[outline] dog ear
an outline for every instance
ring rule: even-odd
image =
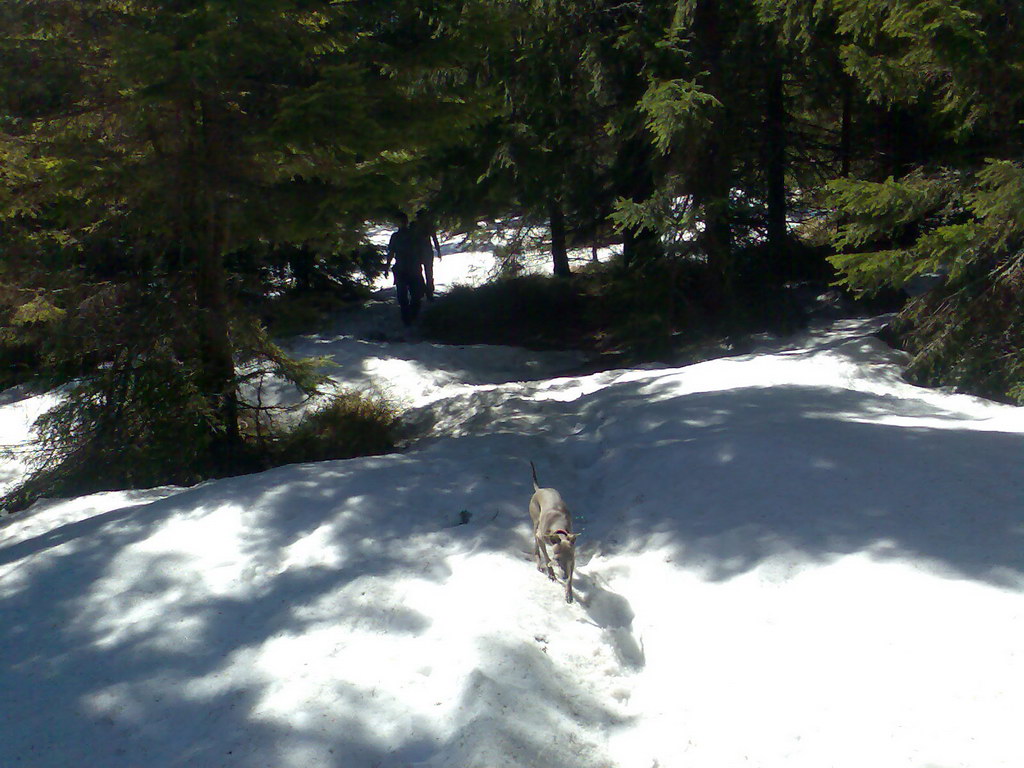
[[[552,544],[558,544],[560,540],[559,534],[555,533],[548,533],[548,541]]]
[[[570,543],[574,543],[578,535],[577,533],[569,533],[571,534],[567,534],[567,539],[568,539]]]

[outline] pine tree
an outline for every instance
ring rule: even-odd
[[[360,4],[311,4],[294,0],[150,3],[122,2],[74,3],[59,1],[3,8],[12,31],[1,53],[19,65],[19,78],[4,85],[0,146],[5,155],[0,222],[24,247],[2,256],[9,270],[39,246],[51,256],[51,273],[71,272],[48,314],[37,301],[35,325],[48,322],[49,358],[64,375],[83,375],[76,399],[47,424],[56,460],[105,452],[126,440],[187,444],[192,452],[164,474],[176,482],[206,472],[228,472],[243,466],[239,362],[256,357],[308,389],[310,369],[287,359],[233,301],[227,255],[269,243],[306,243],[326,240],[387,207],[407,205],[417,196],[423,158],[437,147],[454,142],[488,110],[487,94],[465,78],[466,65],[481,41],[473,24],[486,17],[484,3],[465,11],[463,3],[397,3],[385,10]],[[24,319],[30,306],[23,289],[12,302],[9,317]],[[128,412],[141,427],[128,435],[118,431]]]
[[[609,14],[602,3],[581,3],[562,0],[537,0],[527,4],[521,15],[515,16],[509,47],[492,49],[486,61],[486,74],[504,94],[504,113],[480,135],[477,150],[488,159],[480,180],[495,192],[509,211],[535,221],[545,221],[550,225],[553,272],[561,277],[570,275],[567,248],[587,233],[592,237],[610,211],[610,158],[615,143],[609,134],[610,115],[616,108],[606,91],[607,83],[598,58]]]
[[[1021,141],[1022,36],[1024,9],[988,1],[932,2],[892,2],[882,13],[863,2],[837,3],[845,66],[869,96],[885,105],[890,115],[910,116],[925,129],[910,137],[905,124],[898,132],[906,151],[894,151],[890,178],[841,180],[831,183],[832,198],[843,218],[836,244],[844,251],[833,259],[848,287],[868,294],[890,286],[917,293],[923,275],[938,287],[914,298],[896,324],[914,358],[908,373],[924,384],[949,384],[990,396],[1021,399],[1024,389],[1024,328],[1019,320],[1024,269],[1020,256],[1024,233],[1024,145]]]

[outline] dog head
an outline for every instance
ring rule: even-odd
[[[548,534],[547,541],[551,548],[551,557],[558,565],[564,579],[568,579],[569,571],[574,559],[574,544],[578,534],[567,532],[563,530],[558,530]]]

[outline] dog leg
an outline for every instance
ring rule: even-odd
[[[569,564],[567,571],[567,575],[565,593],[566,603],[572,603],[574,599],[573,590],[573,583],[574,561],[573,559]]]
[[[547,550],[547,546],[539,535],[535,540],[535,544],[540,554],[538,558],[538,570],[545,572],[550,580],[557,580],[555,574],[550,556]]]
[[[542,559],[541,551],[541,544],[540,540],[535,533],[534,545],[535,543],[534,552],[537,570],[543,572],[546,570]]]

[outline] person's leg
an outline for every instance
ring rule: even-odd
[[[409,299],[410,321],[407,325],[416,320],[419,314],[422,300],[425,290],[424,282],[420,279],[408,281],[409,291]]]
[[[434,257],[433,252],[428,256],[423,259],[423,267],[425,278],[425,295],[428,300],[432,300],[434,296],[434,290],[433,267]]]
[[[396,274],[396,289],[402,322],[406,326],[410,325],[414,316],[412,313],[412,286],[409,280],[400,275]],[[418,308],[418,300],[416,304]]]

